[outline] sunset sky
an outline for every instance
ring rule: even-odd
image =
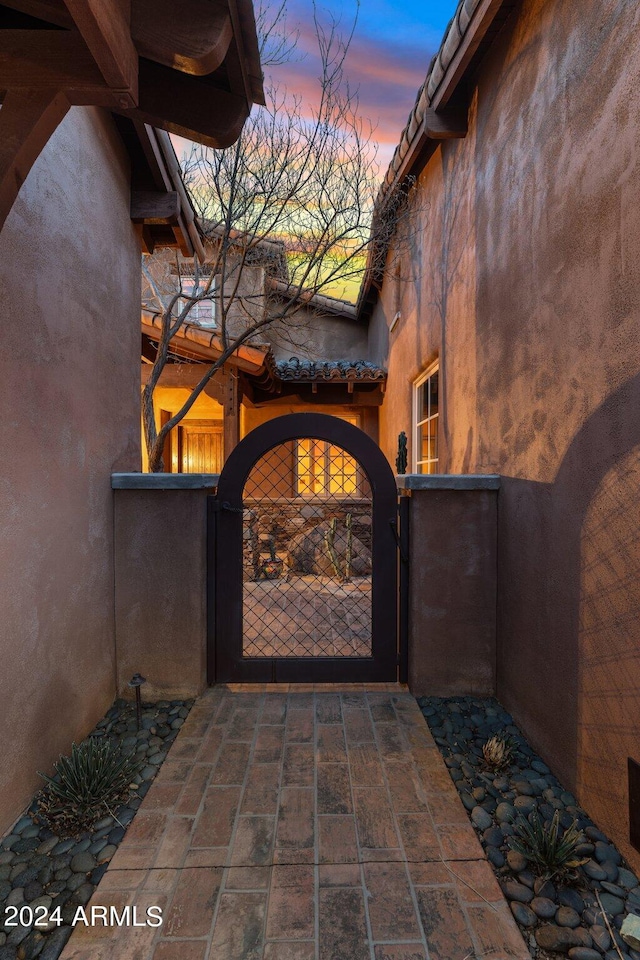
[[[364,0],[358,11],[355,0],[326,0],[318,6],[321,16],[323,11],[340,18],[343,31],[348,31],[357,12],[358,17],[355,34],[347,61],[347,74],[351,83],[359,86],[362,115],[376,124],[382,166],[386,168],[415,100],[418,89],[424,79],[431,58],[438,48],[446,27],[456,7],[456,0],[378,0]],[[313,41],[312,3],[308,0],[290,0],[288,7],[291,25],[297,25],[300,31],[299,49],[307,54],[302,59],[277,68],[276,78],[291,88],[303,93],[311,88],[317,75],[317,62],[312,53]]]
[[[325,25],[334,17],[341,35],[348,35],[357,14],[356,25],[345,66],[345,75],[351,87],[359,90],[360,115],[375,126],[374,138],[378,146],[379,175],[384,176],[434,54],[438,49],[447,25],[457,6],[457,0],[406,0],[401,4],[396,0],[364,0],[359,9],[357,0],[322,0],[317,7],[319,19]],[[312,0],[287,0],[287,33],[298,37],[295,53],[283,64],[265,69],[267,85],[271,78],[278,86],[301,97],[304,103],[317,102],[319,69]],[[342,280],[323,292],[356,301],[361,278],[356,277],[346,281]],[[173,137],[178,154],[188,153],[190,144],[178,137]]]

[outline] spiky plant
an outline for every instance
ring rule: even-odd
[[[521,816],[513,823],[514,835],[508,839],[510,846],[526,858],[534,872],[544,878],[561,877],[568,878],[578,867],[587,862],[587,858],[581,858],[576,851],[577,846],[583,841],[583,836],[575,821],[561,833],[560,811],[556,810],[550,822],[541,822],[538,812],[534,810],[527,819]]]
[[[56,773],[54,777],[42,773],[38,774],[47,782],[39,797],[39,813],[51,826],[69,832],[85,829],[120,803],[128,795],[130,783],[139,770],[140,764],[135,755],[123,754],[117,743],[109,739],[90,738],[79,745],[72,744],[71,756],[61,756],[54,766]]]
[[[512,761],[515,745],[513,739],[507,734],[502,732],[492,735],[483,746],[482,750],[484,759],[488,766],[495,770],[499,770],[509,765]]]

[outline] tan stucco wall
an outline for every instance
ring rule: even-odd
[[[292,316],[265,329],[263,336],[270,344],[276,360],[287,360],[293,356],[311,360],[366,359],[368,354],[367,325],[362,321],[350,319],[299,307]]]
[[[115,490],[115,541],[116,575],[115,589],[118,689],[122,696],[132,696],[127,683],[135,672],[143,673],[147,681],[143,691],[146,698],[185,697],[200,695],[206,683],[206,587],[207,561],[206,490]]]
[[[0,236],[0,319],[3,335],[0,369],[2,461],[0,465],[0,658],[0,718],[3,758],[0,780],[0,833],[8,827],[30,798],[39,781],[36,770],[50,770],[54,759],[87,733],[115,694],[111,471],[139,469],[139,249],[129,217],[128,163],[110,118],[98,110],[74,108],[62,123],[30,172]]]
[[[412,491],[410,504],[409,625],[409,686],[415,696],[446,696],[465,695],[490,696],[495,695],[497,530],[497,490],[439,490]]]
[[[381,444],[392,461],[398,432],[411,424],[411,380],[437,356],[442,367],[441,471],[497,472],[505,476],[499,498],[498,694],[551,766],[639,867],[640,857],[628,844],[626,755],[638,758],[640,669],[637,628],[640,600],[637,572],[640,511],[630,492],[640,453],[640,219],[637,214],[640,185],[640,7],[622,0],[525,0],[516,9],[481,66],[471,108],[469,137],[438,149],[419,180],[420,223],[401,296],[403,317],[391,337],[388,392],[381,413]],[[395,308],[393,284],[387,283],[370,329],[373,359],[387,360],[387,329]]]

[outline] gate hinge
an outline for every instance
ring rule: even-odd
[[[213,499],[211,503],[211,508],[214,513],[218,513],[224,510],[225,511],[237,513],[244,513],[244,507],[233,507],[228,501],[221,502],[217,499]]]

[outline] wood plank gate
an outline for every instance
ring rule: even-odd
[[[349,682],[396,681],[398,673],[397,584],[397,494],[394,476],[381,450],[367,434],[341,418],[304,412],[276,418],[253,430],[233,451],[222,470],[216,496],[208,499],[208,597],[209,609],[208,672],[210,682]]]

